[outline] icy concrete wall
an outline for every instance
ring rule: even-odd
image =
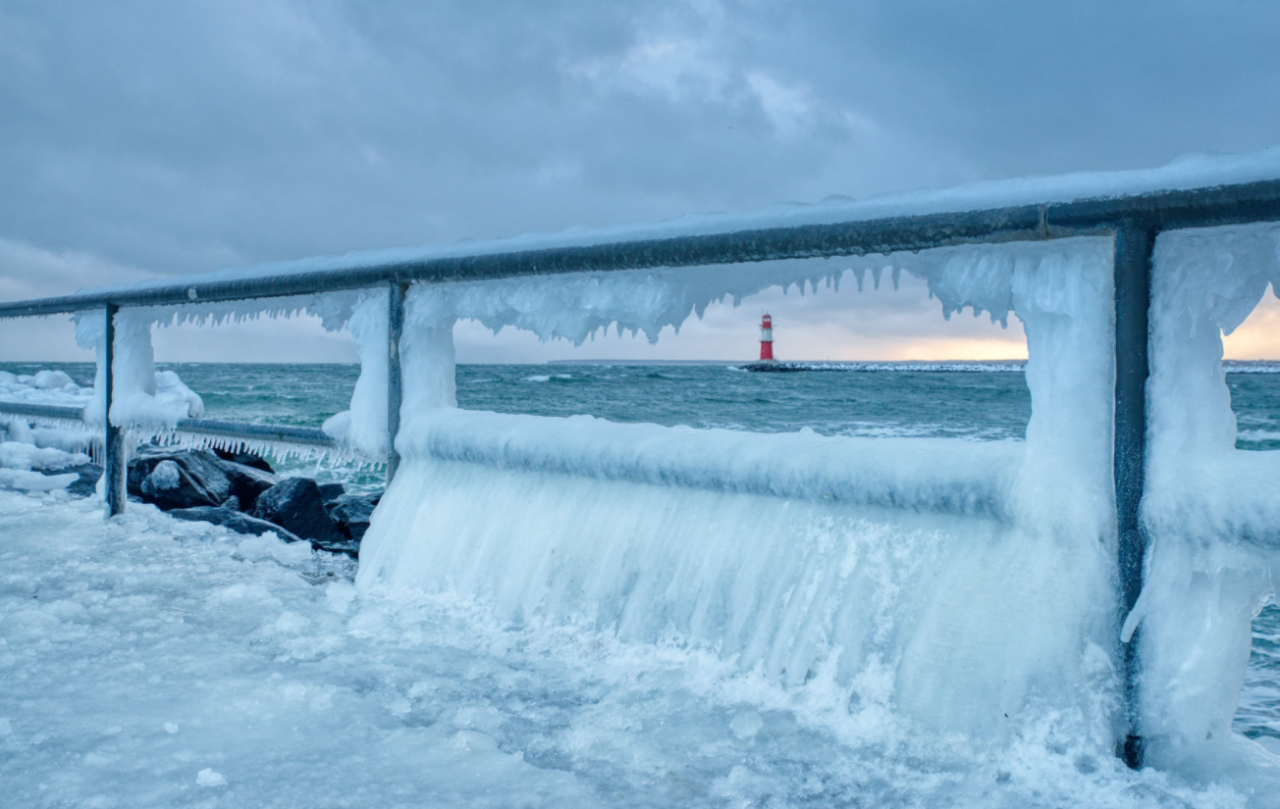
[[[514,324],[545,336],[581,339],[603,323],[655,334],[723,293],[844,271],[847,261],[697,271],[627,273],[415,288],[404,338],[406,387],[398,449],[404,461],[362,545],[359,587],[395,591],[458,592],[480,597],[510,621],[586,622],[626,638],[703,646],[788,684],[826,677],[857,699],[931,728],[971,732],[978,740],[1008,738],[1014,717],[1034,706],[1073,727],[1073,737],[1095,751],[1110,746],[1115,677],[1109,663],[1116,638],[1113,511],[1110,490],[1112,355],[1110,241],[1082,239],[1048,245],[946,250],[920,256],[867,259],[863,268],[926,277],[947,313],[964,308],[1023,319],[1032,351],[1027,373],[1034,408],[1026,444],[821,438],[803,433],[773,436],[462,412],[452,409],[452,343],[446,337],[455,317],[474,317],[494,329]]]

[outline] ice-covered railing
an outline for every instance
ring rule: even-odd
[[[61,298],[0,304],[2,318],[76,313],[80,343],[97,350],[99,397],[84,413],[106,429],[110,510],[123,509],[124,430],[175,431],[190,414],[155,390],[149,338],[153,325],[306,311],[355,334],[363,368],[349,410],[328,420],[324,433],[343,446],[388,460],[389,487],[361,551],[360,584],[458,587],[487,592],[513,615],[581,616],[645,637],[673,630],[790,682],[826,674],[848,683],[894,665],[903,707],[944,728],[1006,727],[994,718],[1061,693],[1086,724],[1099,714],[1131,766],[1142,761],[1144,734],[1157,739],[1165,756],[1230,724],[1230,687],[1178,678],[1190,659],[1223,682],[1240,672],[1239,619],[1263,592],[1262,576],[1241,572],[1247,593],[1221,600],[1223,571],[1244,571],[1272,541],[1271,489],[1243,484],[1269,474],[1269,459],[1244,462],[1227,451],[1218,330],[1232,328],[1237,314],[1275,265],[1275,233],[1265,224],[1280,220],[1280,150],[1247,157],[1192,156],[1159,170],[1006,181],[866,200],[776,207],[751,215],[691,217],[669,223],[315,259],[85,291]],[[909,443],[799,435],[770,437],[456,411],[452,328],[460,317],[580,342],[605,326],[656,334],[728,295],[737,300],[773,285],[805,287],[838,282],[851,269],[858,284],[906,272],[925,279],[947,315],[965,308],[1022,319],[1028,336],[1027,379],[1033,406],[1025,444]],[[1239,520],[1182,486],[1170,459],[1193,460],[1241,507]],[[1170,629],[1196,609],[1231,616],[1233,636],[1202,620],[1203,648],[1189,648]],[[885,510],[914,513],[900,548],[877,548],[875,526]],[[984,635],[954,623],[977,603],[1001,616]],[[1173,400],[1178,379],[1195,379],[1208,415]],[[883,611],[897,597],[912,620],[896,630]],[[977,598],[975,581],[1010,594],[1008,604]],[[1152,271],[1157,244],[1184,276]],[[1146,591],[1142,580],[1148,536],[1155,549]],[[896,552],[918,562],[884,568]],[[1186,519],[1198,527],[1194,542],[1181,527]],[[837,541],[823,526],[846,525]]]

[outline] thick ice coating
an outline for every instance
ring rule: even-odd
[[[201,417],[204,410],[203,401],[171,371],[156,372],[151,336],[154,317],[148,310],[123,310],[115,315],[115,337],[112,367],[113,395],[110,417],[114,425],[153,431],[172,430],[180,419]],[[106,385],[105,318],[101,313],[93,312],[76,315],[76,340],[81,348],[95,350],[96,368],[92,399],[85,408],[84,419],[91,424],[103,424],[106,405]]]
[[[360,295],[345,326],[355,339],[361,364],[361,371],[352,395],[351,409],[334,415],[324,422],[323,430],[338,441],[373,458],[384,458],[389,451],[387,398],[389,365],[388,295],[386,290],[369,290]]]
[[[1142,515],[1152,545],[1144,591],[1125,631],[1138,629],[1142,663],[1143,733],[1151,738],[1152,761],[1165,767],[1225,757],[1235,742],[1230,729],[1251,648],[1250,621],[1274,593],[1273,569],[1280,556],[1280,460],[1275,453],[1236,450],[1237,429],[1222,365],[1222,336],[1239,326],[1280,276],[1280,231],[1274,225],[1168,233],[1157,240],[1151,320],[1151,375],[1147,389],[1149,416],[1146,491]]]
[[[1080,751],[1109,751],[1115,678],[1109,662],[1117,632],[1111,571],[1114,543],[1109,489],[1111,356],[1110,241],[1078,240],[1048,246],[946,251],[878,263],[925,276],[950,310],[969,305],[1001,318],[1014,310],[1026,325],[1031,352],[1027,373],[1035,408],[1026,444],[826,438],[806,433],[769,435],[457,412],[450,392],[426,385],[407,388],[397,449],[405,459],[364,540],[358,584],[365,590],[456,592],[481,596],[509,620],[586,620],[627,640],[675,639],[709,649],[787,685],[830,675],[865,704],[885,704],[929,728],[970,733],[981,745],[1009,738],[1011,717],[1029,709],[1059,711]],[[522,280],[482,289],[463,284],[413,289],[403,345],[408,381],[410,361],[432,370],[438,386],[451,383],[452,347],[446,327],[459,315],[574,338],[610,321],[645,330],[726,290],[814,272],[810,267],[758,267],[759,275],[744,282],[735,268],[682,273],[677,281],[657,273]]]

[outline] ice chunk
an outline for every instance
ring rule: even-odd
[[[49,390],[62,389],[68,386],[75,386],[74,382],[69,375],[62,371],[56,370],[43,370],[38,372],[35,376],[34,384],[36,388],[43,390]]]
[[[35,469],[54,470],[89,463],[89,457],[82,453],[70,453],[54,448],[38,448],[32,444],[7,441],[0,444],[0,467],[27,471]]]
[[[78,480],[80,475],[73,473],[50,475],[44,475],[38,472],[0,468],[0,484],[25,491],[52,491],[65,488]]]
[[[203,787],[221,787],[227,785],[227,779],[220,773],[210,768],[206,768],[199,771],[196,780],[197,785]]]

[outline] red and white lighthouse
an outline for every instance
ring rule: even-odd
[[[770,314],[765,313],[763,317],[761,325],[760,352],[760,361],[774,361],[773,350],[772,323]]]

